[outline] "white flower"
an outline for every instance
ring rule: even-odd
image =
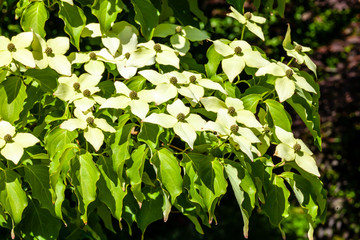
[[[183,102],[179,98],[171,104],[167,105],[167,112],[170,114],[160,113],[153,113],[144,119],[143,121],[152,123],[157,124],[165,128],[173,128],[175,133],[192,148],[196,139],[197,135],[196,136],[196,131],[202,131],[206,121],[198,115],[190,113],[190,108],[185,106]]]
[[[277,145],[274,155],[279,157],[287,161],[291,161],[295,160],[295,162],[299,167],[308,172],[317,176],[320,176],[316,163],[313,157],[312,158],[313,153],[311,151],[304,143],[301,139],[294,139],[293,133],[285,131],[285,130],[275,125],[275,133],[277,137],[281,142],[281,143]]]
[[[252,152],[256,152],[259,156],[259,152],[251,143],[259,143],[260,141],[256,136],[249,128],[245,128],[241,127],[237,124],[235,119],[228,114],[226,109],[219,109],[217,114],[217,118],[215,122],[211,121],[207,122],[203,129],[211,130],[217,132],[220,137],[224,138],[228,138],[232,141],[238,145],[242,152],[243,152],[253,161],[253,156]]]
[[[24,152],[24,148],[32,146],[39,142],[39,139],[29,133],[16,133],[15,129],[16,128],[6,121],[2,120],[0,122],[0,145],[1,153],[5,158],[10,160],[17,164],[21,158]]]
[[[73,64],[85,63],[84,66],[85,71],[93,75],[102,75],[105,70],[105,67],[103,62],[101,61],[102,59],[98,57],[99,51],[93,51],[88,53],[76,52],[72,52],[68,57],[69,61]]]
[[[246,66],[254,68],[259,68],[269,63],[268,60],[264,59],[258,51],[253,51],[250,45],[246,41],[240,40],[235,40],[228,45],[219,40],[215,40],[214,42],[215,51],[225,57],[221,62],[223,70],[227,76],[230,82],[232,82],[236,76],[240,74]]]
[[[70,46],[69,39],[66,37],[57,37],[53,39],[50,39],[46,41],[39,36],[38,34],[34,33],[35,35],[33,46],[33,52],[35,60],[37,66],[41,69],[47,68],[48,66],[53,69],[57,72],[62,75],[71,76],[71,65],[69,61],[65,55],[64,55],[68,50]]]
[[[3,36],[0,36],[0,67],[7,66],[11,63],[13,59],[19,62],[28,67],[35,68],[35,61],[32,53],[26,48],[30,46],[33,40],[33,32],[22,32],[17,35],[12,37],[11,40]]]
[[[102,75],[92,75],[87,73],[83,73],[79,78],[74,74],[70,77],[61,77],[58,79],[59,85],[57,89],[54,94],[56,96],[62,100],[70,102],[74,102],[74,105],[82,111],[86,111],[90,108],[96,103],[102,104],[104,101],[103,97],[93,95],[101,90],[96,86],[100,82]]]
[[[288,99],[294,94],[296,86],[309,92],[316,93],[313,87],[307,82],[305,78],[299,75],[286,65],[280,62],[275,63],[270,63],[258,69],[258,71],[254,74],[257,76],[263,76],[267,74],[270,74],[277,77],[275,84],[275,89],[279,97],[280,103]]]
[[[152,102],[152,94],[147,91],[142,90],[138,92],[132,91],[122,82],[116,81],[114,84],[116,89],[116,93],[121,95],[116,97],[112,97],[108,99],[102,104],[100,108],[107,108],[124,109],[128,106],[130,106],[131,112],[135,115],[139,117],[140,119],[144,119],[149,111],[149,107],[148,102]]]
[[[84,136],[87,141],[93,146],[96,151],[98,151],[102,145],[104,141],[104,135],[102,131],[114,133],[116,131],[112,126],[107,123],[105,119],[99,118],[94,118],[92,112],[85,114],[79,109],[77,107],[74,111],[75,118],[69,119],[63,122],[60,126],[60,128],[72,131],[76,129],[80,129],[84,130]]]

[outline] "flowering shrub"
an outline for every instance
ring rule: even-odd
[[[0,225],[12,229],[11,236],[57,238],[62,225],[70,224],[88,230],[94,237],[102,234],[97,232],[99,221],[91,222],[89,216],[97,215],[109,230],[114,229],[109,219],[116,218],[120,224],[127,223],[130,229],[135,222],[143,233],[149,224],[160,219],[167,220],[172,209],[176,209],[193,221],[198,232],[202,233],[202,225],[209,226],[216,217],[213,211],[230,185],[234,192],[244,220],[243,234],[247,237],[250,217],[254,208],[258,207],[266,214],[273,225],[280,227],[282,219],[288,217],[289,197],[293,193],[308,217],[310,239],[316,222],[324,218],[326,198],[312,152],[301,139],[295,139],[291,130],[291,117],[283,106],[291,106],[304,122],[314,137],[315,145],[320,148],[319,119],[317,112],[319,92],[318,85],[311,75],[296,67],[304,64],[316,74],[316,67],[306,53],[311,50],[290,40],[290,26],[282,44],[288,56],[280,61],[268,58],[265,53],[245,40],[243,33],[237,40],[213,39],[208,32],[192,25],[182,24],[183,19],[175,13],[173,18],[164,4],[159,9],[149,1],[132,0],[127,6],[121,0],[90,1],[19,1],[17,11],[24,32],[10,38],[0,36],[0,159]],[[243,14],[231,6],[229,15],[243,24],[243,32],[248,30],[264,41],[261,26],[267,19],[248,12]],[[58,7],[58,16],[63,20],[68,37],[59,36],[47,40],[44,26],[53,7]],[[192,51],[193,44],[204,44],[205,40],[211,46],[206,50],[207,62],[204,66],[197,63]],[[99,47],[83,51],[82,44],[87,38],[98,39]],[[89,9],[98,21],[89,23],[83,8]],[[133,11],[133,19],[117,16],[123,11]],[[195,5],[190,9],[200,20],[202,16]],[[74,201],[77,209],[69,207]],[[292,59],[296,60],[296,66],[291,65]],[[245,83],[246,89],[238,88]],[[70,42],[77,50],[70,48]]]

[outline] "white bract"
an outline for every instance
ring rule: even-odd
[[[140,119],[144,119],[149,111],[149,107],[148,103],[152,101],[152,92],[144,90],[138,92],[130,90],[123,82],[116,81],[114,84],[116,89],[116,93],[121,96],[112,97],[104,101],[100,108],[105,108],[124,109],[128,106],[130,106],[131,112],[135,115],[139,117]]]
[[[16,133],[16,128],[8,122],[0,119],[0,151],[3,156],[7,159],[13,161],[17,165],[24,152],[24,148],[32,146],[39,142],[39,139],[29,133]]]
[[[22,32],[17,35],[12,37],[11,40],[3,36],[0,36],[0,67],[9,66],[13,59],[19,62],[28,67],[35,68],[35,62],[32,52],[27,49],[31,44],[33,40],[33,32]]]
[[[209,97],[201,98],[201,102],[204,106],[207,111],[215,112],[216,113],[221,109],[227,111],[227,114],[234,118],[237,122],[243,124],[248,127],[253,128],[262,128],[262,126],[251,111],[244,109],[243,102],[239,99],[235,98],[227,97],[224,102],[217,98],[212,96]]]
[[[161,126],[165,128],[173,128],[174,132],[184,141],[191,147],[192,149],[197,136],[196,131],[202,131],[203,127],[207,122],[198,115],[190,113],[190,108],[185,106],[183,102],[179,98],[171,104],[167,105],[167,112],[170,114],[160,113],[153,113],[147,117],[142,121],[146,122],[153,123]]]
[[[103,131],[113,133],[117,131],[111,126],[107,123],[105,119],[99,118],[94,118],[92,112],[87,112],[89,113],[85,114],[79,109],[77,107],[74,111],[75,118],[69,119],[63,122],[60,126],[60,128],[65,129],[70,131],[74,131],[76,129],[80,129],[84,130],[84,136],[86,140],[94,147],[95,151],[98,151],[102,145],[104,141],[104,136]]]
[[[170,40],[171,43],[173,48],[177,50],[182,55],[184,55],[189,51],[190,47],[190,42],[188,41],[202,41],[209,38],[208,34],[204,31],[198,29],[192,26],[187,26],[183,27],[178,25],[167,23],[162,23],[157,26],[154,31],[154,37],[161,37],[163,38],[171,35]]]
[[[50,39],[46,41],[39,36],[38,34],[34,33],[34,41],[32,45],[33,49],[34,58],[37,66],[41,69],[47,68],[48,66],[53,69],[57,72],[62,75],[71,76],[71,63],[64,54],[67,52],[70,46],[69,39],[66,37],[57,37],[53,39]]]
[[[315,76],[317,75],[316,72],[316,66],[315,64],[305,52],[307,52],[311,51],[311,48],[303,46],[295,42],[292,45],[291,41],[291,32],[290,25],[288,25],[288,28],[283,42],[283,46],[288,56],[295,58],[297,63],[301,64],[305,63],[305,64],[310,70],[314,72]]]
[[[170,65],[179,68],[179,59],[177,55],[175,50],[167,46],[162,44],[156,43],[152,40],[151,40],[145,43],[138,44],[139,49],[138,50],[134,52],[133,57],[137,59],[142,59],[141,64],[143,65],[144,63],[145,61],[146,65],[151,65],[155,63],[155,62],[159,64],[166,65]]]
[[[280,62],[275,63],[270,63],[263,67],[258,69],[254,76],[263,76],[267,74],[270,74],[277,77],[275,84],[275,89],[279,97],[280,102],[285,101],[293,95],[295,91],[295,87],[298,87],[304,90],[309,92],[316,93],[315,89],[307,82],[305,78],[299,75],[286,65]]]
[[[259,155],[259,151],[251,144],[254,143],[259,143],[260,141],[252,131],[248,128],[241,127],[237,124],[235,119],[228,114],[226,109],[219,109],[217,114],[217,118],[215,122],[210,121],[205,124],[204,129],[213,131],[217,132],[218,135],[223,138],[228,138],[234,143],[238,145],[241,151],[245,153],[253,161],[253,156],[252,152],[253,152]]]
[[[94,94],[101,90],[96,86],[100,81],[102,77],[101,75],[92,75],[88,73],[83,73],[79,78],[74,74],[70,77],[61,77],[58,79],[59,85],[57,89],[54,94],[54,95],[62,100],[66,101],[70,103],[73,102],[75,106],[81,110],[81,111],[85,111],[92,107],[96,103],[102,104],[105,100],[103,98]]]
[[[98,57],[99,51],[93,51],[88,53],[78,52],[72,52],[68,57],[69,61],[73,64],[81,64],[85,63],[84,66],[85,71],[93,75],[102,75],[105,70],[104,62],[100,60],[102,59]]]
[[[264,24],[266,21],[266,19],[262,17],[256,16],[253,14],[249,12],[247,12],[243,15],[236,10],[235,8],[231,7],[230,6],[230,10],[233,11],[227,15],[234,18],[237,20],[246,27],[246,28],[257,36],[264,41],[264,35],[261,28],[256,24]]]
[[[308,172],[317,176],[320,176],[316,163],[313,157],[312,158],[313,153],[311,151],[304,143],[301,139],[295,139],[292,132],[288,132],[281,128],[275,125],[275,133],[277,138],[282,142],[276,146],[275,154],[274,155],[279,157],[287,161],[294,161],[299,167]]]
[[[233,82],[236,76],[240,74],[246,66],[254,68],[259,68],[269,63],[268,60],[264,59],[258,51],[253,51],[250,45],[246,41],[240,40],[235,40],[227,44],[219,40],[215,40],[214,42],[215,51],[225,57],[221,62],[223,70],[227,76],[230,82]]]

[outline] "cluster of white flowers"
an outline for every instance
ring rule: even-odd
[[[152,41],[138,43],[138,29],[124,21],[114,24],[109,32],[105,34],[101,32],[99,23],[88,24],[83,32],[82,37],[100,37],[104,47],[98,51],[72,53],[68,56],[65,56],[70,46],[68,37],[59,37],[45,41],[38,34],[31,32],[21,33],[11,39],[0,37],[0,67],[18,68],[19,63],[25,65],[19,71],[25,71],[29,68],[45,69],[49,67],[61,75],[58,79],[58,86],[53,96],[75,106],[74,117],[64,121],[59,127],[71,131],[78,129],[83,130],[85,139],[98,151],[104,142],[103,131],[113,133],[117,131],[105,119],[94,117],[96,109],[127,109],[142,121],[156,124],[164,128],[170,128],[193,149],[199,131],[213,131],[220,137],[227,140],[253,160],[253,154],[262,155],[254,145],[261,142],[258,137],[264,132],[262,124],[257,120],[253,112],[245,109],[241,100],[227,96],[227,92],[220,83],[206,78],[201,74],[194,71],[177,71],[163,72],[149,69],[153,64],[167,65],[177,69],[181,68],[179,57],[186,55],[190,47],[190,41],[210,40],[206,32],[190,26],[183,27],[172,24],[161,24],[155,29],[154,37],[170,37],[171,47]],[[281,102],[291,97],[297,87],[309,92],[316,92],[308,82],[294,70],[282,63],[267,60],[263,55],[244,40],[214,40],[213,44],[216,52],[222,56],[221,66],[231,84],[246,67],[257,69],[255,76],[273,75],[276,79],[275,88]],[[15,128],[4,121],[0,121],[0,143],[1,153],[4,157],[18,163],[23,153],[23,149],[40,141],[29,133],[15,133]],[[101,90],[98,86],[108,65],[115,66],[121,78],[113,83],[116,91],[112,97],[106,99],[101,96]],[[229,15],[236,19],[261,39],[265,38],[258,24],[264,23],[265,19],[249,13],[242,15],[233,8]],[[284,137],[283,131],[278,128],[276,134],[282,143],[277,148],[277,155],[286,160],[294,160],[306,170],[307,166],[298,162],[298,149],[293,155],[287,146],[289,139]],[[125,83],[136,75],[144,78],[149,82],[148,87],[139,91],[132,91]],[[192,107],[203,106],[206,111],[216,113],[216,121],[207,121],[186,106],[188,102]],[[289,54],[298,60],[308,62],[308,57],[303,54],[298,44],[292,48],[291,43],[286,45]],[[72,72],[72,66],[82,64],[85,72],[78,76]],[[151,113],[151,109],[165,103],[167,113]],[[301,161],[313,162],[310,151],[300,142],[306,159]],[[214,96],[207,96],[207,92],[217,91],[224,101]],[[308,48],[302,47],[303,52]]]

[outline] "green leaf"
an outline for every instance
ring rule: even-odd
[[[183,1],[169,0],[168,2],[169,8],[170,6],[173,11],[173,16],[179,21],[182,26],[185,26],[190,25],[195,27],[199,27],[199,22],[194,20],[192,13],[191,15],[190,7],[188,3],[188,1]]]
[[[117,174],[113,169],[111,159],[101,156],[97,162],[97,165],[100,171],[101,176],[97,184],[99,192],[99,198],[110,210],[112,214],[116,219],[120,221],[122,217],[123,207],[123,200],[127,193],[127,188],[123,189],[119,178]]]
[[[10,77],[3,81],[0,85],[0,119],[10,122],[12,124],[19,119],[20,114],[23,109],[24,102],[27,96],[26,92],[26,88],[22,81],[19,77]]]
[[[250,94],[241,98],[242,101],[245,109],[249,110],[253,113],[256,113],[257,111],[257,106],[259,101],[262,100],[262,96],[259,94]]]
[[[118,14],[123,11],[124,6],[123,2],[120,0],[95,0],[95,1],[91,8],[92,13],[96,16],[100,24],[101,29],[103,33],[107,32],[115,21],[117,17]]]
[[[23,221],[19,227],[24,235],[22,237],[25,239],[40,239],[38,240],[47,239],[58,239],[59,232],[62,224],[60,220],[52,216],[48,210],[42,208],[37,201],[31,200],[28,207],[25,212]]]
[[[131,0],[132,5],[133,4],[135,12],[135,19],[134,17],[135,22],[139,24],[141,28],[142,35],[144,36],[146,40],[150,40],[152,38],[154,30],[158,23],[159,18],[158,13],[156,9],[150,0]]]
[[[183,182],[181,174],[181,170],[177,158],[168,149],[164,148],[155,153],[152,159],[151,158],[151,163],[155,166],[158,177],[162,185],[164,185],[166,189],[170,194],[172,203],[175,201],[176,197],[180,195],[182,191],[182,186]]]
[[[270,222],[275,226],[279,225],[283,218],[288,216],[288,208],[290,204],[288,200],[290,193],[285,184],[284,185],[284,180],[280,177],[276,175],[274,175],[273,181],[272,183],[267,190],[267,196],[265,202],[262,209],[263,209],[266,214],[269,218]]]
[[[216,51],[214,45],[211,45],[208,49],[206,55],[209,63],[205,64],[205,68],[207,76],[210,78],[215,75],[216,75],[218,67],[220,63],[223,58],[223,56]]]
[[[138,224],[138,226],[144,235],[144,233],[148,225],[153,222],[157,220],[162,219],[163,216],[162,211],[163,200],[162,193],[160,188],[145,187],[143,190],[144,191],[145,199],[140,209],[137,213],[136,216],[136,220]]]
[[[25,72],[24,75],[27,76],[31,77],[37,81],[40,85],[43,91],[53,93],[56,89],[58,84],[57,81],[59,74],[55,71],[52,69],[49,68],[45,69],[30,69]]]
[[[81,214],[81,218],[85,224],[87,224],[88,218],[87,213],[88,205],[96,199],[96,191],[97,189],[96,184],[100,177],[100,173],[95,164],[90,153],[86,152],[86,153],[81,155],[76,159],[79,161],[72,161],[72,165],[71,170],[73,184],[75,188],[75,193],[79,201],[78,209]]]
[[[74,141],[75,138],[77,138],[78,134],[76,131],[69,131],[64,129],[58,128],[54,128],[45,138],[45,148],[49,154],[51,160],[60,150],[60,153],[64,146]]]
[[[40,1],[35,1],[37,2],[33,2],[29,5],[27,7],[23,13],[21,18],[21,22],[20,23],[24,31],[29,31],[33,30],[34,32],[39,34],[42,38],[45,38],[46,33],[44,27],[45,27],[45,23],[48,19],[49,18],[49,14],[45,6],[44,2]]]
[[[283,17],[284,17],[285,8],[286,2],[286,0],[277,0],[277,7],[276,9],[280,16]]]
[[[189,3],[190,10],[199,20],[205,24],[206,24],[208,20],[203,11],[199,9],[199,8],[198,4],[199,6],[198,0],[188,0],[188,5]]]
[[[298,95],[294,95],[293,97],[287,100],[287,101],[293,108],[297,113],[303,121],[309,130],[313,137],[315,142],[315,144],[321,151],[321,145],[322,139],[321,141],[320,122],[320,118],[317,107],[309,104],[308,102],[299,96]]]
[[[141,128],[140,132],[138,136],[138,140],[147,144],[148,145],[150,149],[152,154],[154,154],[156,150],[157,145],[158,147],[159,136],[164,130],[158,126],[159,125],[143,122]]]
[[[63,1],[59,4],[59,17],[63,20],[65,25],[64,29],[66,33],[70,36],[70,41],[79,51],[80,49],[80,45],[79,47],[81,33],[85,27],[86,21],[86,17],[82,9],[75,5],[71,5]]]
[[[234,6],[236,10],[240,13],[243,13],[243,8],[245,1],[246,0],[226,0],[227,2],[228,3]]]
[[[5,210],[11,217],[15,224],[17,224],[21,221],[23,210],[27,207],[28,203],[27,197],[25,192],[22,188],[21,184],[20,177],[17,173],[11,170],[7,169],[4,171],[3,169],[0,173],[0,202],[2,206]]]
[[[267,106],[275,126],[278,126],[285,130],[289,132],[291,132],[291,120],[288,114],[284,108],[284,106],[280,103],[276,101],[271,99],[267,99],[265,102]]]
[[[243,168],[240,164],[233,161],[226,161],[225,170],[228,176],[233,190],[239,206],[242,214],[244,224],[243,231],[244,237],[246,238],[248,237],[249,223],[249,219],[253,210],[255,206],[255,201],[256,187],[252,179],[247,170]]]
[[[52,203],[52,198],[50,190],[50,184],[49,167],[44,165],[24,165],[25,175],[25,181],[28,182],[31,188],[32,192],[32,196],[39,201],[41,207],[46,208],[50,213],[54,213],[54,206]]]

